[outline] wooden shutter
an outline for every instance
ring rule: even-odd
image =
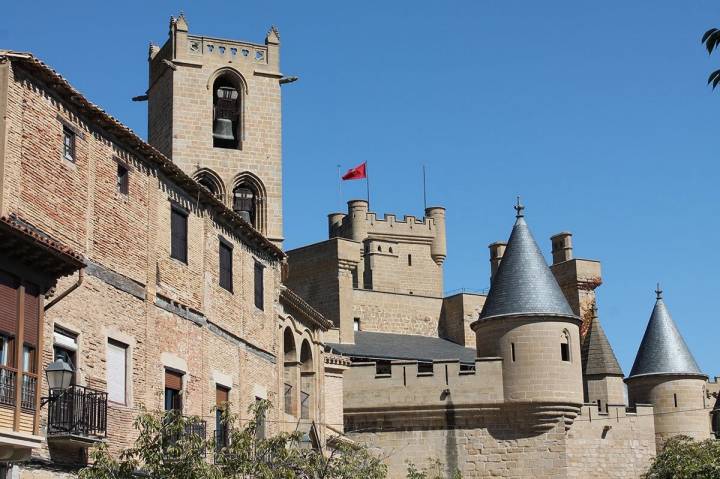
[[[183,375],[180,373],[165,369],[165,388],[180,391],[182,390],[182,379]]]
[[[230,291],[233,291],[232,268],[232,248],[221,241],[219,245],[219,282],[220,286]]]
[[[174,258],[187,263],[187,214],[175,208],[171,208],[171,256]]]
[[[25,288],[24,311],[24,334],[23,341],[27,344],[37,347],[39,331],[40,299],[38,288],[36,286],[28,284]]]
[[[216,389],[216,405],[219,407],[228,402],[229,400],[229,389],[221,386],[217,386]]]
[[[254,269],[254,299],[255,305],[258,309],[263,310],[264,308],[264,295],[263,272],[263,266],[256,262]]]
[[[18,322],[18,283],[11,277],[4,273],[0,272],[0,331],[8,335],[15,336]]]

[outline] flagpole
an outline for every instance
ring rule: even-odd
[[[338,185],[338,197],[340,210],[338,211],[342,211],[342,191],[341,184],[342,186],[341,169],[341,165],[337,163]]]
[[[370,197],[369,178],[369,170],[366,163],[365,169],[366,177],[367,198],[368,206],[368,212],[370,209]]]
[[[427,210],[427,206],[426,187],[426,169],[425,164],[422,165],[423,179],[423,192],[424,210]]]

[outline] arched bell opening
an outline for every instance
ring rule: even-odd
[[[248,172],[244,172],[237,176],[234,182],[233,197],[233,210],[237,213],[257,230],[262,233],[266,233],[266,221],[265,200],[266,196],[264,184],[254,175]]]
[[[243,88],[242,81],[235,75],[227,72],[221,74],[214,80],[212,89],[213,101],[213,147],[231,149],[241,149],[243,120],[242,115],[243,100],[242,96]]]
[[[203,168],[197,171],[193,176],[195,180],[210,191],[212,195],[219,199],[221,201],[225,202],[226,193],[225,192],[225,187],[219,176],[211,170]]]

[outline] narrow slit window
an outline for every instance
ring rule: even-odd
[[[171,257],[185,263],[188,263],[188,240],[187,236],[188,232],[188,214],[180,209],[173,207],[171,211]]]
[[[570,345],[569,334],[567,331],[563,331],[561,338],[560,350],[561,354],[561,360],[565,362],[571,362]]]
[[[412,266],[412,255],[410,254],[408,254],[407,258],[408,262],[408,266]]]
[[[254,266],[254,302],[256,307],[260,310],[264,310],[264,268],[261,264],[256,262]]]
[[[516,361],[515,348],[515,344],[513,343],[511,343],[511,358],[512,362],[514,362]]]
[[[672,395],[674,396],[674,407],[677,408],[678,406],[677,394]]]
[[[65,126],[63,128],[63,155],[64,159],[71,162],[75,162],[76,158],[76,135],[69,127]]]
[[[128,195],[129,191],[129,172],[128,168],[121,164],[117,164],[117,192],[124,195]]]
[[[233,292],[233,280],[232,257],[232,247],[227,244],[223,241],[220,241],[219,248],[219,285],[223,288],[230,292]]]

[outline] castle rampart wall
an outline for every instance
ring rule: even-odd
[[[352,293],[352,315],[360,320],[361,329],[367,331],[411,334],[438,337],[438,321],[440,317],[443,302],[442,298],[405,294],[390,293],[370,290],[354,289]]]

